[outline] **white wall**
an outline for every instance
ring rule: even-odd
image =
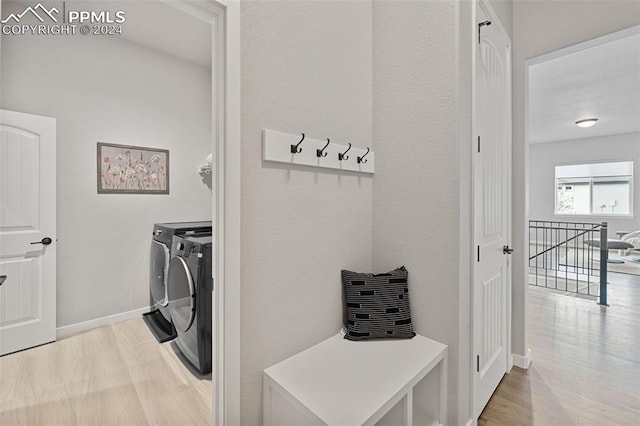
[[[531,173],[531,178],[529,182],[530,214],[531,219],[546,220],[562,220],[594,222],[608,221],[609,237],[616,238],[615,232],[640,230],[640,185],[636,184],[633,188],[633,207],[634,217],[617,218],[598,216],[590,216],[570,217],[554,215],[555,201],[555,166],[563,164],[616,161],[634,161],[634,175],[637,183],[640,173],[640,133],[635,133],[550,143],[531,144],[529,148],[529,169]]]
[[[339,268],[382,271],[404,264],[409,268],[413,315],[417,332],[449,344],[449,423],[464,423],[470,418],[470,310],[471,57],[474,26],[471,3],[378,1],[372,2],[242,2],[243,107],[242,264],[242,424],[259,424],[261,415],[261,370],[317,342],[339,329],[341,318]],[[376,172],[372,186],[369,178],[263,164],[260,160],[260,130],[265,127],[296,133],[302,131],[317,137],[353,138],[354,145],[367,144],[373,135],[373,148],[376,152]],[[512,3],[500,1],[498,6],[509,32]]]
[[[517,0],[513,6],[514,81],[513,104],[513,178],[512,182],[513,220],[514,267],[513,274],[513,317],[512,340],[514,353],[524,356],[527,351],[526,326],[526,268],[525,253],[527,253],[527,223],[529,216],[529,205],[527,181],[534,179],[533,171],[529,173],[527,164],[528,148],[525,144],[524,118],[525,114],[525,63],[528,59],[620,30],[640,23],[640,2],[620,0],[566,0]]]
[[[57,234],[58,240],[57,323],[59,327],[148,306],[148,257],[152,227],[155,222],[211,219],[211,193],[195,170],[211,150],[211,95],[210,70],[112,37],[88,37],[2,36],[2,108],[57,118]],[[96,145],[98,141],[170,149],[170,195],[97,195],[96,190]]]
[[[373,262],[375,271],[385,271],[403,264],[408,268],[412,314],[416,332],[449,344],[449,402],[448,411],[450,424],[464,424],[469,418],[469,361],[470,233],[470,199],[471,105],[470,96],[472,37],[471,3],[375,1],[373,8],[374,90],[373,119],[376,154],[373,200]]]
[[[266,128],[292,133],[305,132],[309,137],[348,141],[359,147],[372,146],[372,109],[371,3],[346,1],[262,2],[241,2],[242,50],[242,174],[241,405],[241,425],[256,425],[262,422],[262,370],[338,332],[342,322],[342,294],[340,270],[344,268],[362,271],[371,270],[372,230],[372,181],[371,176],[261,162],[261,131]]]

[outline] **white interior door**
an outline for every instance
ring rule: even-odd
[[[474,126],[477,146],[474,158],[474,237],[476,256],[474,267],[473,306],[474,332],[473,336],[474,364],[473,390],[474,396],[474,417],[478,417],[510,365],[510,297],[511,276],[508,249],[504,250],[510,239],[510,220],[511,126],[510,98],[511,94],[509,40],[500,29],[499,24],[484,6],[483,2],[479,2],[477,10],[478,36],[475,63],[475,85]]]
[[[0,110],[0,340],[0,355],[54,341],[56,331],[56,119]]]

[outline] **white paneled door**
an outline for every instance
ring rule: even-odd
[[[511,82],[510,71],[509,40],[483,2],[479,2],[477,10],[477,31],[475,69],[474,129],[475,133],[474,160],[474,247],[475,251],[473,297],[473,307],[474,417],[478,417],[509,367],[510,299],[511,272],[509,255],[510,221],[511,126],[510,110]]]
[[[56,333],[56,119],[0,110],[0,355],[6,354],[53,341]]]

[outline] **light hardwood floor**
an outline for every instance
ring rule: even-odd
[[[0,358],[0,425],[179,425],[211,425],[212,384],[210,377],[198,378],[187,369],[169,343],[158,344],[140,318],[69,337],[54,343]],[[529,290],[529,343],[533,353],[533,362],[529,370],[514,368],[502,381],[479,419],[479,425],[539,425],[543,426],[586,425],[640,425],[640,276],[610,274],[609,294],[610,308],[596,306],[595,301],[533,288]]]
[[[211,376],[202,377],[189,371],[169,342],[158,344],[142,319],[135,319],[72,336],[47,345],[0,357],[0,425],[65,425],[211,425],[212,386]]]
[[[610,308],[599,307],[593,300],[560,294],[539,288],[530,287],[528,295],[529,346],[532,350],[533,361],[528,371],[516,367],[505,376],[479,419],[478,425],[541,425],[545,426],[584,425],[640,425],[640,276],[610,273],[608,289]]]

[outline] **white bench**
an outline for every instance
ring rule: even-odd
[[[264,426],[289,426],[327,425],[336,426],[379,425],[407,426],[418,425],[445,425],[447,400],[447,345],[418,335],[409,340],[391,340],[348,341],[338,334],[263,371]]]

